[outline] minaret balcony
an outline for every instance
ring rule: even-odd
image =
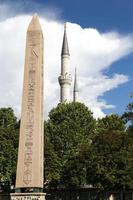
[[[71,85],[72,79],[71,74],[67,74],[67,73],[64,75],[60,75],[58,78],[58,82],[59,80],[60,85],[67,84]]]

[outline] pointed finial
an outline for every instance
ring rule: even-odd
[[[75,76],[76,78],[77,71],[76,66],[75,69]]]
[[[67,22],[65,22],[64,25],[64,31],[66,31],[67,26]]]
[[[77,70],[75,66],[75,74],[74,87],[74,92],[78,92],[79,90],[78,89],[77,76]]]
[[[75,75],[74,84],[73,97],[73,101],[76,102],[78,101],[78,93],[79,93],[77,79],[77,69],[75,67]]]
[[[36,12],[33,16],[28,28],[28,31],[42,31],[39,20],[37,13]]]
[[[70,56],[69,51],[68,43],[67,39],[66,26],[66,22],[64,25],[64,33],[63,42],[61,55],[66,55]]]
[[[38,14],[36,13],[34,13],[33,17],[38,17]]]
[[[33,17],[31,18],[35,20],[39,18],[38,17],[37,13],[34,13]]]

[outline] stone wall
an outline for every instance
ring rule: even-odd
[[[9,194],[11,195],[11,200],[45,200],[45,194],[43,193],[13,193]]]

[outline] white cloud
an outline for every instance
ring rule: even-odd
[[[0,0],[0,21],[7,18],[16,16],[17,15],[21,15],[27,13],[32,15],[37,12],[40,16],[44,16],[44,18],[56,19],[61,17],[62,10],[55,6],[49,5],[46,2],[42,2],[44,3],[34,0],[14,0],[14,2],[13,2],[9,0]]]
[[[100,74],[87,78],[84,77],[80,80],[82,81],[80,89],[82,90],[82,95],[80,100],[83,102],[87,102],[86,103],[90,109],[91,108],[94,113],[94,116],[97,117],[102,117],[106,115],[102,112],[102,109],[108,109],[113,108],[116,106],[107,104],[107,102],[103,99],[101,99],[104,93],[118,87],[119,85],[124,83],[128,81],[128,77],[124,75],[120,74],[116,74],[112,77],[110,78],[104,75]],[[87,94],[89,95],[86,95]]]
[[[94,111],[94,115],[97,117],[105,116],[101,109],[107,109],[112,107],[114,105],[109,105],[104,99],[100,99],[106,91],[111,90],[128,81],[128,77],[122,74],[116,74],[111,77],[105,76],[102,71],[109,68],[112,63],[127,55],[133,51],[133,37],[130,35],[123,36],[115,32],[103,33],[98,32],[98,30],[91,28],[82,29],[78,24],[68,23],[67,26],[68,39],[71,57],[71,64],[72,74],[73,74],[75,66],[78,68],[78,76],[80,92],[80,100],[90,107]],[[31,19],[31,16],[22,15],[10,18],[0,22],[0,97],[0,107],[5,106],[10,106],[14,108],[18,116],[20,116],[20,107],[22,88],[22,84],[24,60],[26,30]],[[52,19],[42,18],[40,19],[44,35],[45,53],[44,57],[45,69],[45,111],[47,114],[49,110],[59,102],[59,90],[58,77],[60,73],[60,57],[63,33],[63,24],[61,21]]]

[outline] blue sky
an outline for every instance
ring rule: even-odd
[[[123,34],[128,33],[133,33],[133,25],[132,21],[133,17],[133,1],[131,0],[84,0],[64,1],[66,0],[60,1],[56,1],[56,5],[54,0],[52,1],[48,1],[52,4],[60,7],[63,11],[62,15],[66,19],[71,21],[72,22],[81,24],[84,27],[88,26],[96,28],[100,31],[105,32],[114,30],[119,32]],[[130,82],[126,83],[113,91],[110,91],[104,94],[104,98],[109,102],[113,104],[118,106],[114,109],[112,109],[112,113],[113,112],[117,112],[121,114],[122,114],[126,106],[130,100],[130,94],[132,90],[133,92],[133,54],[131,54],[126,57],[120,60],[113,64],[112,65],[112,66],[106,73],[111,75],[117,72],[122,73],[129,75]],[[104,110],[106,111],[104,112],[110,114],[111,110]]]
[[[133,1],[131,0],[71,0],[66,0],[68,1],[62,0],[33,0],[35,1],[27,0],[0,0],[1,3],[11,3],[13,7],[14,3],[22,4],[21,5],[18,9],[18,12],[32,12],[32,13],[36,12],[41,13],[42,10],[46,7],[50,8],[50,7],[59,11],[60,17],[72,22],[81,24],[84,27],[88,26],[88,24],[92,27],[96,27],[101,31],[106,31],[111,29],[116,29],[123,32],[130,32],[133,30],[132,21],[133,14],[132,10],[133,6]],[[33,2],[35,3],[30,3]]]
[[[80,23],[83,27],[87,27],[89,23],[90,27],[97,27],[99,30],[104,31],[115,29],[116,29],[123,32],[129,32],[133,30],[132,21],[133,14],[132,10],[133,6],[133,1],[131,0],[75,0],[71,1],[59,0],[51,0],[49,1],[39,1],[40,3],[47,2],[47,5],[55,6],[60,9],[62,10],[62,16],[66,19],[71,21],[72,22]]]
[[[131,0],[71,0],[38,0],[33,0],[35,1],[27,0],[11,0],[13,1],[5,0],[1,1],[2,3],[9,2],[13,5],[16,1],[19,5],[19,2],[23,3],[23,6],[19,7],[18,12],[32,12],[32,13],[36,12],[41,13],[44,8],[47,7],[53,9],[58,10],[59,14],[60,17],[65,19],[65,20],[80,24],[84,27],[88,26],[97,28],[101,31],[116,30],[121,31],[124,33],[131,32],[133,31],[132,20],[133,14],[132,10],[133,6],[133,1]],[[35,3],[30,3],[33,2]]]
[[[30,14],[36,12],[45,18],[45,13],[46,11],[48,16],[48,9],[50,13],[48,17],[55,20],[64,22],[65,21],[80,25],[83,28],[89,28],[96,29],[99,33],[104,34],[114,32],[118,34],[120,39],[125,37],[129,34],[132,38],[133,30],[133,25],[132,21],[133,17],[133,10],[132,12],[133,4],[133,0],[70,0],[49,0],[45,1],[41,0],[33,1],[29,0],[25,1],[21,0],[13,1],[0,0],[0,5],[6,5],[10,6],[11,10],[7,15],[1,14],[0,20],[3,21],[7,18],[18,15],[23,14]],[[106,67],[101,70],[102,74],[106,76],[111,78],[116,74],[122,74],[128,77],[128,81],[123,82],[123,84],[110,89],[100,94],[99,95],[98,99],[106,101],[109,105],[114,105],[116,106],[109,109],[103,108],[104,113],[107,114],[118,112],[117,113],[121,114],[125,111],[126,106],[130,100],[130,95],[133,90],[133,54],[131,50],[129,53],[125,53],[124,55],[110,63],[108,67]],[[82,83],[81,85],[81,91],[82,89]],[[130,42],[133,42],[131,39]]]

